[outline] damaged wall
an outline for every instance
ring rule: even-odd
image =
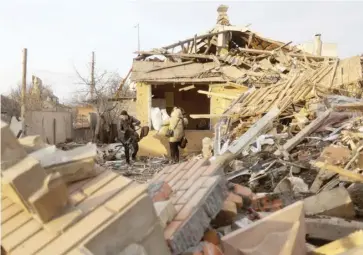
[[[26,112],[25,118],[27,135],[40,135],[43,141],[49,141],[49,143],[54,144],[64,142],[68,139],[72,138],[72,116],[71,112],[58,112],[36,111]]]

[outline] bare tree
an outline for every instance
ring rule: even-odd
[[[50,85],[42,85],[38,87],[39,91],[35,92],[34,90],[34,86],[32,83],[28,84],[27,83],[26,100],[26,109],[30,111],[35,110],[39,110],[43,109],[45,101],[46,101],[49,96],[53,96],[53,92]],[[9,94],[9,98],[13,100],[18,104],[21,105],[21,92],[22,88],[21,84],[19,84],[14,88],[12,88]],[[59,102],[54,102],[57,103]]]
[[[117,100],[113,100],[116,96],[121,97],[127,96],[128,97],[132,96],[132,93],[129,89],[128,83],[124,84],[124,81],[118,73],[105,71],[101,72],[94,71],[94,84],[92,81],[92,77],[88,79],[80,74],[76,69],[75,71],[79,80],[78,84],[79,88],[77,91],[77,100],[73,101],[77,103],[90,104],[97,110],[98,120],[95,120],[96,116],[89,116],[89,118],[94,137],[104,131],[110,132],[113,123],[114,125],[121,114],[122,109],[121,105]],[[123,84],[121,92],[119,90],[121,82]],[[93,98],[90,96],[93,95]]]

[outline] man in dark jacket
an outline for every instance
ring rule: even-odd
[[[136,131],[136,126],[140,126],[140,121],[135,118],[135,117],[128,115],[128,114],[124,109],[121,113],[120,120],[118,123],[117,127],[118,133],[118,138],[121,142],[123,144],[125,151],[126,162],[130,165],[130,157],[129,153],[130,147],[131,145],[133,149],[132,158],[134,160],[136,160],[136,156],[139,149],[138,143],[140,139],[138,134]]]

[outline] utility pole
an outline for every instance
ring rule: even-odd
[[[24,48],[23,51],[22,70],[22,81],[21,100],[21,112],[22,126],[22,130],[23,134],[27,133],[25,131],[26,126],[25,125],[25,120],[26,102],[26,86],[27,68],[27,48]]]
[[[95,67],[95,56],[94,52],[92,52],[92,56],[91,69],[91,82],[90,86],[91,87],[90,89],[91,97],[92,101],[94,99],[95,87],[94,69]]]
[[[139,22],[135,27],[137,28],[137,32],[138,42],[138,51],[140,51],[140,31],[139,27],[140,29]]]

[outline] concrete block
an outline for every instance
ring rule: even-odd
[[[244,254],[245,255],[260,254],[279,255],[283,254],[306,255],[305,235],[305,228],[303,207],[303,203],[301,201],[280,210],[250,225],[246,228],[237,230],[223,237],[222,238],[222,243],[225,254],[234,255]]]
[[[156,214],[160,221],[162,227],[165,228],[167,224],[167,223],[171,222],[176,215],[177,213],[176,209],[172,203],[171,200],[166,200],[168,201],[163,201],[154,203],[154,207],[156,212]]]
[[[30,207],[28,200],[32,195],[42,187],[46,176],[44,169],[42,168],[37,160],[29,156],[28,156],[10,167],[8,170],[3,172],[2,183],[2,187],[4,195],[11,199],[13,202],[18,204],[23,207],[27,211],[29,211]]]
[[[322,192],[318,194],[304,199],[304,210],[306,215],[323,215],[336,217],[347,218],[355,218],[355,213],[354,206],[347,190],[343,187],[339,187],[332,190]]]
[[[55,216],[61,212],[63,208],[67,205],[68,201],[68,192],[67,187],[59,173],[55,173],[47,176],[42,187],[29,198],[29,202],[31,206],[33,212],[36,213],[37,218],[43,223],[45,223],[49,221]]]
[[[96,176],[102,171],[95,166],[95,162],[94,158],[85,158],[87,159],[83,159],[68,163],[57,165],[50,166],[45,168],[46,173],[50,174],[51,173],[59,172],[66,183],[70,183],[82,180]]]
[[[26,157],[28,155],[27,154],[23,147],[22,147],[13,133],[10,129],[8,125],[2,121],[1,122],[1,170],[3,171],[7,169]]]
[[[305,219],[307,231],[308,238],[313,238],[325,240],[332,241],[342,238],[356,231],[363,229],[363,222],[350,220],[346,220],[341,218],[334,217],[320,216],[321,217],[307,218]]]
[[[47,145],[38,134],[33,136],[28,136],[18,139],[19,142],[24,149],[27,153],[31,153],[33,152],[44,148],[48,146]]]
[[[83,242],[82,246],[93,254],[119,254],[119,252],[124,250],[129,244],[136,243],[143,243],[142,246],[147,247],[146,251],[148,255],[169,254],[163,235],[154,210],[153,209],[153,203],[147,194],[143,194],[132,202],[132,203],[93,233]],[[152,239],[155,247],[151,248],[152,244],[148,240]]]

